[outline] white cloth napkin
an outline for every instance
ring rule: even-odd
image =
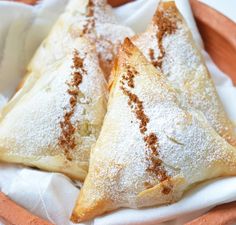
[[[58,16],[63,10],[66,4],[67,0],[52,0],[48,1],[44,1],[39,5],[35,7],[15,3],[5,2],[0,2],[0,101],[0,108],[13,95],[19,81],[22,77],[26,66],[33,54],[36,48],[47,34]],[[15,165],[2,163],[0,166],[0,190],[18,203],[37,215],[48,220],[57,225],[71,225],[69,218],[77,196],[80,190],[65,176],[60,174],[44,172]],[[200,215],[216,205],[236,200],[236,177],[213,180],[205,183],[185,194],[181,201],[171,205],[138,210],[128,209],[122,209],[97,218],[84,224],[88,225],[155,225],[160,223],[168,225],[177,224],[182,224]],[[125,5],[114,10],[118,17],[121,23],[125,24],[133,28],[136,32],[140,32],[145,29],[153,14],[159,1],[157,0],[138,0],[138,1]],[[207,54],[203,51],[204,56],[208,67],[212,74],[220,96],[229,115],[232,120],[236,121],[236,89],[232,84],[231,80],[217,68]],[[202,42],[194,21],[192,15],[188,0],[176,0],[178,7],[186,19],[200,48],[202,47]]]

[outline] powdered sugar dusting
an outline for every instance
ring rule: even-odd
[[[162,44],[165,51],[165,55],[162,61],[161,71],[166,75],[173,85],[182,95],[181,100],[187,108],[192,107],[203,112],[207,119],[217,132],[231,144],[236,145],[236,136],[233,130],[233,126],[226,114],[220,101],[209,73],[197,48],[193,43],[193,39],[189,30],[182,17],[178,12],[176,15],[177,9],[172,5],[173,8],[167,7],[170,11],[168,15],[170,19],[174,21],[177,25],[177,29],[174,33],[165,35],[162,40]],[[157,35],[159,28],[154,19],[147,31],[136,38],[134,42],[150,61],[159,57],[161,53],[158,43]],[[158,10],[160,11],[164,10],[161,5]],[[154,51],[150,56],[150,49]],[[166,5],[170,3],[162,3]]]
[[[111,199],[112,203],[106,209],[113,209],[121,207],[134,207],[132,208],[168,203],[178,199],[186,188],[197,182],[219,176],[225,173],[225,168],[231,168],[228,173],[236,172],[236,150],[218,135],[211,126],[209,126],[201,112],[192,109],[186,110],[181,101],[181,96],[170,85],[164,77],[158,73],[154,67],[146,62],[142,55],[138,54],[137,49],[128,54],[124,50],[120,54],[116,74],[116,84],[113,88],[109,103],[108,109],[101,132],[92,155],[89,173],[84,185],[83,190],[82,200],[78,202],[78,207],[87,201],[93,205],[105,199]],[[138,195],[145,190],[161,183],[156,175],[148,173],[147,169],[149,166],[146,156],[146,146],[140,128],[140,122],[137,118],[128,104],[129,98],[120,87],[123,76],[127,76],[127,71],[125,67],[130,64],[137,72],[134,78],[132,93],[136,95],[143,104],[143,109],[149,120],[147,124],[147,130],[155,134],[158,139],[158,146],[159,157],[162,161],[165,169],[170,177],[170,186],[173,178],[181,177],[185,181],[182,189],[173,182],[173,188],[165,200],[158,191],[155,198],[144,199]],[[217,163],[217,170],[213,169]]]
[[[105,0],[100,1],[96,0],[70,0],[66,8],[65,12],[61,15],[52,29],[48,37],[45,39],[36,53],[28,68],[29,72],[33,71],[34,73],[43,71],[47,66],[51,64],[56,60],[60,60],[69,52],[73,49],[73,43],[78,37],[84,36],[89,39],[93,43],[95,43],[98,56],[99,57],[101,66],[104,71],[106,76],[109,76],[113,58],[116,53],[119,46],[126,36],[132,36],[134,33],[130,28],[119,25],[110,7]]]
[[[70,9],[84,5],[83,13],[81,13],[77,16],[76,20],[71,28],[72,33],[79,35],[84,35],[96,44],[97,51],[100,59],[100,63],[102,68],[107,76],[109,76],[111,70],[114,57],[118,51],[119,46],[123,41],[125,37],[129,36],[133,36],[133,31],[129,28],[118,24],[117,20],[112,12],[111,7],[107,4],[105,0],[100,1],[96,0],[72,0],[67,8]]]
[[[24,95],[11,111],[5,117],[1,122],[0,133],[0,147],[1,151],[5,151],[4,154],[13,155],[17,155],[21,157],[29,157],[60,156],[66,160],[66,155],[62,148],[59,144],[58,140],[62,132],[60,124],[64,117],[65,113],[71,109],[71,96],[68,92],[68,83],[71,79],[71,73],[74,73],[74,64],[73,60],[74,56],[74,49],[66,57],[53,63],[28,93]],[[94,144],[99,133],[106,110],[106,83],[101,70],[98,65],[98,59],[95,50],[87,40],[80,38],[74,43],[74,47],[79,52],[80,56],[84,59],[83,66],[86,71],[86,76],[83,77],[83,81],[80,85],[78,97],[74,103],[74,111],[70,123],[75,129],[74,134],[75,148],[70,151],[70,158],[75,164],[83,162],[88,163],[91,145]]]
[[[106,103],[105,95],[107,94],[106,85],[103,79],[99,64],[105,72],[109,73],[114,55],[118,48],[124,37],[134,34],[129,28],[118,25],[116,19],[112,13],[111,7],[107,5],[106,1],[90,0],[70,0],[65,11],[59,18],[48,37],[43,42],[37,51],[28,68],[28,78],[24,87],[13,99],[10,103],[13,111],[4,119],[1,134],[7,149],[11,149],[12,153],[20,155],[28,156],[45,154],[46,155],[64,155],[57,141],[61,134],[60,122],[62,123],[65,112],[70,110],[71,96],[68,95],[66,82],[68,81],[71,71],[71,59],[65,60],[75,49],[79,49],[82,56],[86,48],[91,49],[91,44],[86,42],[88,46],[84,43],[81,44],[81,36],[89,39],[91,43],[96,45],[96,51],[93,49],[86,57],[84,63],[87,68],[89,76],[87,76],[86,81],[80,84],[80,92],[78,98],[78,103],[70,120],[75,128],[71,142],[76,149],[69,158],[78,162],[85,162],[87,165],[91,146],[95,142],[100,129],[103,117],[105,113]],[[22,118],[13,118],[19,111]],[[27,96],[33,96],[30,100]],[[25,91],[30,93],[25,95]],[[7,131],[11,131],[10,135]]]

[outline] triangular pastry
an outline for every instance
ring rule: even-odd
[[[11,107],[8,112],[0,121],[0,160],[9,162],[20,163],[51,171],[62,172],[73,178],[83,180],[87,173],[88,164],[91,146],[94,144],[100,131],[106,110],[107,88],[106,82],[103,74],[100,68],[95,47],[85,38],[78,38],[74,42],[73,49],[62,58],[51,64],[30,90],[25,92],[13,107],[8,105],[5,107]]]
[[[108,76],[112,67],[113,59],[118,50],[118,48],[125,37],[134,35],[133,31],[129,28],[118,24],[118,22],[112,11],[112,8],[108,5],[106,0],[70,0],[64,13],[62,14],[53,28],[49,36],[42,44],[31,63],[28,70],[36,70],[41,68],[40,61],[44,65],[59,58],[70,47],[70,42],[81,36],[85,36],[92,41],[91,42],[95,43],[100,63],[106,74]],[[52,52],[54,55],[49,55],[50,59],[47,58],[48,52]]]
[[[177,201],[182,195],[184,191],[188,189],[198,182],[221,176],[236,175],[236,149],[216,133],[214,129],[210,126],[202,113],[193,109],[182,107],[179,95],[162,74],[151,65],[133,44],[127,39],[119,53],[114,70],[114,80],[108,105],[108,109],[101,132],[91,155],[89,171],[81,191],[71,219],[75,222],[87,220],[104,213],[122,207],[137,208],[170,203]]]
[[[99,59],[99,63],[108,79],[113,63],[113,59],[125,37],[133,36],[133,31],[129,28],[118,24],[117,20],[113,14],[111,7],[107,4],[106,0],[70,0],[63,14],[58,19],[48,36],[42,43],[36,52],[27,69],[27,74],[21,84],[24,88],[19,90],[17,94],[11,100],[9,104],[12,106],[24,95],[26,91],[30,90],[38,79],[48,67],[54,62],[61,59],[69,52],[73,49],[74,43],[78,37],[84,36],[88,38],[91,42],[95,44]],[[9,108],[5,108],[1,113],[3,117],[8,112]]]
[[[231,144],[236,146],[236,136],[233,125],[226,114],[218,96],[212,79],[205,65],[200,52],[194,42],[190,31],[182,16],[179,12],[174,1],[162,1],[159,5],[150,25],[145,32],[133,38],[133,43],[135,43],[146,57],[155,67],[159,69],[167,76],[169,80],[175,88],[179,89],[182,95],[182,100],[187,107],[193,107],[196,109],[201,111],[215,130]]]

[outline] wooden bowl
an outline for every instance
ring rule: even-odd
[[[0,192],[0,224],[17,225],[52,225],[52,224],[38,217],[33,215],[29,212],[18,205],[5,196],[4,194]]]
[[[194,16],[199,30],[204,42],[205,48],[219,68],[230,76],[236,85],[236,65],[235,61],[236,57],[236,24],[220,13],[208,6],[195,0],[190,0]],[[32,215],[25,210],[16,205],[10,200],[0,193],[0,220],[2,218],[10,224],[25,225],[35,224],[39,225],[50,224]],[[229,203],[215,208],[206,214],[185,225],[212,225],[223,224],[221,225],[231,224],[236,221],[236,203]],[[107,0],[111,5],[115,7],[130,1],[132,0]],[[16,1],[34,5],[38,0],[16,0]],[[25,216],[30,217],[29,222],[31,218],[34,223],[28,222],[23,219],[23,223],[18,223],[19,219]],[[13,217],[8,213],[10,208],[14,211]],[[5,208],[8,204],[9,208]]]
[[[222,14],[210,7],[206,5],[195,0],[190,0],[191,5],[194,16],[199,30],[203,40],[206,51],[209,53],[213,60],[221,70],[230,76],[236,85],[236,62],[235,64],[236,56],[236,24],[228,18]]]

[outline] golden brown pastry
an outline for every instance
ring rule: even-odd
[[[19,87],[24,86],[24,89],[18,91],[17,95],[12,98],[9,104],[13,105],[23,96],[25,91],[30,90],[38,79],[49,66],[57,60],[61,60],[65,55],[73,49],[74,42],[83,35],[96,45],[96,49],[99,60],[99,63],[105,74],[106,78],[108,78],[113,62],[114,56],[118,50],[119,45],[123,41],[125,37],[133,35],[133,31],[129,28],[118,24],[117,20],[113,14],[110,6],[106,2],[106,0],[70,0],[63,14],[59,18],[53,27],[47,38],[42,43],[36,52],[28,67],[28,72],[23,81]],[[0,114],[4,115],[8,112],[5,108]]]
[[[148,29],[143,33],[137,36],[133,39],[133,43],[137,46],[151,63],[163,72],[174,87],[178,89],[182,96],[181,99],[182,103],[187,107],[193,107],[196,109],[201,111],[215,130],[231,144],[236,146],[236,136],[232,122],[229,119],[218,96],[212,79],[205,65],[200,52],[195,44],[190,31],[182,16],[179,12],[174,1],[168,1],[164,2],[161,2]]]
[[[163,74],[150,63],[146,59],[132,43],[127,39],[119,53],[117,62],[114,69],[114,80],[109,100],[108,109],[101,132],[91,155],[89,172],[81,191],[71,219],[75,222],[87,220],[107,212],[123,207],[137,208],[170,203],[179,200],[184,192],[198,182],[221,176],[236,175],[236,149],[222,138],[209,124],[201,112],[192,108],[187,108],[182,104],[181,97],[171,85]]]
[[[112,11],[112,8],[108,5],[106,0],[70,0],[64,13],[60,17],[54,26],[47,39],[44,41],[31,62],[29,66],[29,71],[37,70],[41,70],[42,65],[50,64],[50,62],[61,58],[70,48],[70,44],[75,39],[82,36],[87,37],[91,42],[95,44],[100,63],[106,75],[109,76],[114,56],[117,52],[119,46],[125,37],[133,35],[133,31],[129,28],[118,24],[118,22]],[[52,54],[48,54],[49,51]]]
[[[113,14],[110,6],[103,0],[70,0],[65,11],[59,18],[48,36],[38,49],[28,67],[28,72],[18,91],[0,113],[0,160],[25,164],[51,171],[62,172],[73,178],[84,179],[87,172],[90,149],[95,142],[100,130],[106,109],[106,98],[108,93],[104,73],[108,75],[113,62],[113,57],[124,38],[133,34],[129,28],[119,25]],[[83,77],[73,78],[72,74]],[[80,68],[76,69],[75,62]],[[71,87],[70,83],[76,82]],[[72,60],[76,60],[78,54],[78,62]],[[104,72],[100,71],[101,66]]]
[[[101,128],[106,109],[107,97],[108,92],[106,82],[103,74],[100,68],[95,47],[85,38],[77,38],[70,50],[64,57],[47,66],[47,68],[29,91],[24,85],[20,90],[21,96],[15,104],[7,104],[4,109],[9,112],[0,119],[0,160],[8,162],[19,163],[50,171],[60,172],[64,173],[73,178],[83,180],[87,174],[88,164],[91,146],[95,143]]]

